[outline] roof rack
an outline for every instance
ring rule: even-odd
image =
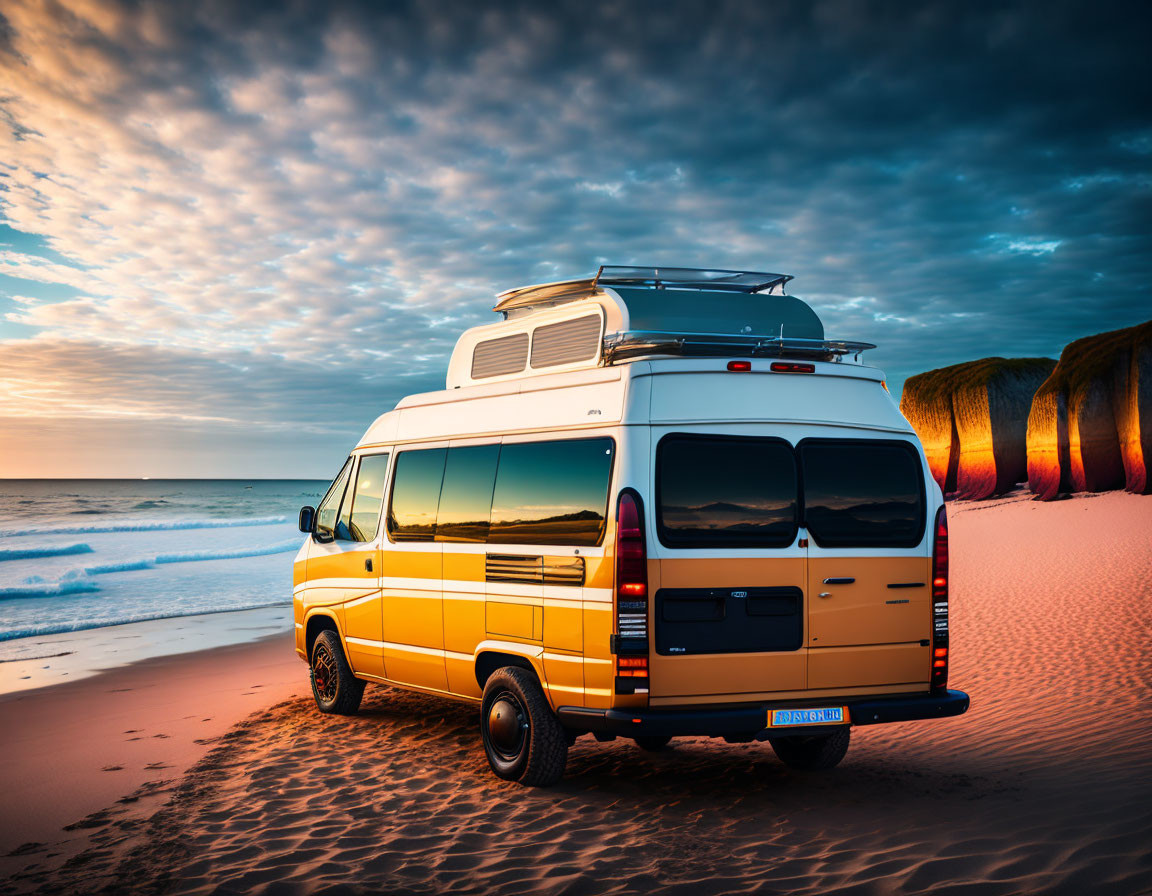
[[[607,364],[647,355],[671,355],[705,357],[744,356],[785,357],[800,357],[817,360],[840,361],[847,355],[853,355],[856,362],[863,351],[876,348],[875,344],[865,342],[719,334],[685,333],[658,331],[627,331],[608,335],[604,340],[604,359]]]
[[[499,294],[493,310],[507,316],[509,312],[532,306],[561,304],[596,295],[601,285],[611,286],[649,287],[655,289],[667,288],[741,292],[750,294],[764,292],[782,294],[784,285],[794,277],[786,274],[706,269],[622,266],[601,265],[594,277],[534,285],[508,290]]]
[[[735,271],[719,269],[671,268],[602,265],[592,282],[593,286],[602,283],[608,285],[649,286],[658,289],[669,287],[685,289],[719,290],[755,293],[779,287],[794,279],[791,275],[774,273]]]

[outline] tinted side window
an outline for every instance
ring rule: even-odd
[[[354,459],[350,457],[346,461],[344,465],[320,504],[317,513],[314,533],[322,538],[330,539],[334,537],[340,507]]]
[[[351,540],[362,542],[372,541],[375,537],[381,512],[384,488],[389,456],[385,454],[363,456],[360,461],[355,488],[352,494],[351,502],[345,501],[346,505],[351,504],[348,525]]]
[[[593,439],[506,444],[501,449],[493,498],[489,543],[595,545],[603,536],[614,451],[612,439]]]
[[[436,523],[436,541],[476,542],[482,543],[487,539],[500,444],[451,448],[448,452]]]
[[[657,518],[660,541],[672,547],[778,547],[791,545],[798,531],[798,483],[795,459],[790,445],[782,439],[709,436],[674,434],[661,439],[657,453]]]
[[[803,474],[806,526],[818,545],[830,547],[867,547],[871,546],[916,547],[920,542],[924,531],[925,509],[924,487],[919,457],[910,443],[864,440],[803,440],[798,447]]]
[[[388,531],[393,541],[432,541],[435,535],[437,514],[447,449],[442,448],[401,452],[397,455],[395,472],[388,518]]]

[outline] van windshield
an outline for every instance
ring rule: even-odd
[[[829,439],[804,439],[796,448],[781,438],[685,434],[670,434],[660,441],[657,451],[657,527],[661,542],[670,547],[784,547],[793,544],[802,524],[820,547],[915,547],[921,542],[925,524],[925,495],[920,459],[913,445],[905,441]]]

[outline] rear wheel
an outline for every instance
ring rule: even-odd
[[[355,677],[346,659],[336,632],[325,630],[320,633],[313,644],[310,666],[310,676],[313,694],[318,708],[322,713],[353,714],[357,712],[361,702],[366,682]]]
[[[640,749],[649,752],[659,752],[665,749],[672,739],[670,736],[650,736],[639,736],[634,738],[635,742]]]
[[[835,767],[844,757],[850,744],[850,728],[846,726],[832,734],[813,736],[792,736],[771,738],[770,743],[778,758],[790,768],[806,771],[826,770]]]
[[[527,670],[517,667],[504,667],[491,674],[485,685],[481,709],[481,735],[489,763],[496,776],[530,786],[547,786],[561,781],[566,763],[568,740],[564,730],[552,712],[534,675]]]

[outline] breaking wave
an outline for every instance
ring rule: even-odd
[[[87,525],[45,526],[15,529],[0,530],[0,537],[16,537],[36,535],[89,534],[199,529],[273,525],[288,521],[285,516],[255,518],[148,521],[110,525]]]
[[[38,582],[12,586],[0,586],[0,600],[12,600],[16,599],[50,597],[95,592],[101,590],[97,584],[80,579],[70,579],[53,582]],[[0,633],[0,639],[7,637],[4,633]]]
[[[260,547],[233,549],[207,550],[186,552],[169,553],[158,555],[154,562],[158,564],[189,562],[207,560],[220,560],[253,557],[298,551],[302,543],[302,539],[293,539],[282,543]]]
[[[7,561],[44,558],[88,553],[92,553],[93,549],[87,544],[79,543],[79,544],[11,549],[0,549],[0,562]]]

